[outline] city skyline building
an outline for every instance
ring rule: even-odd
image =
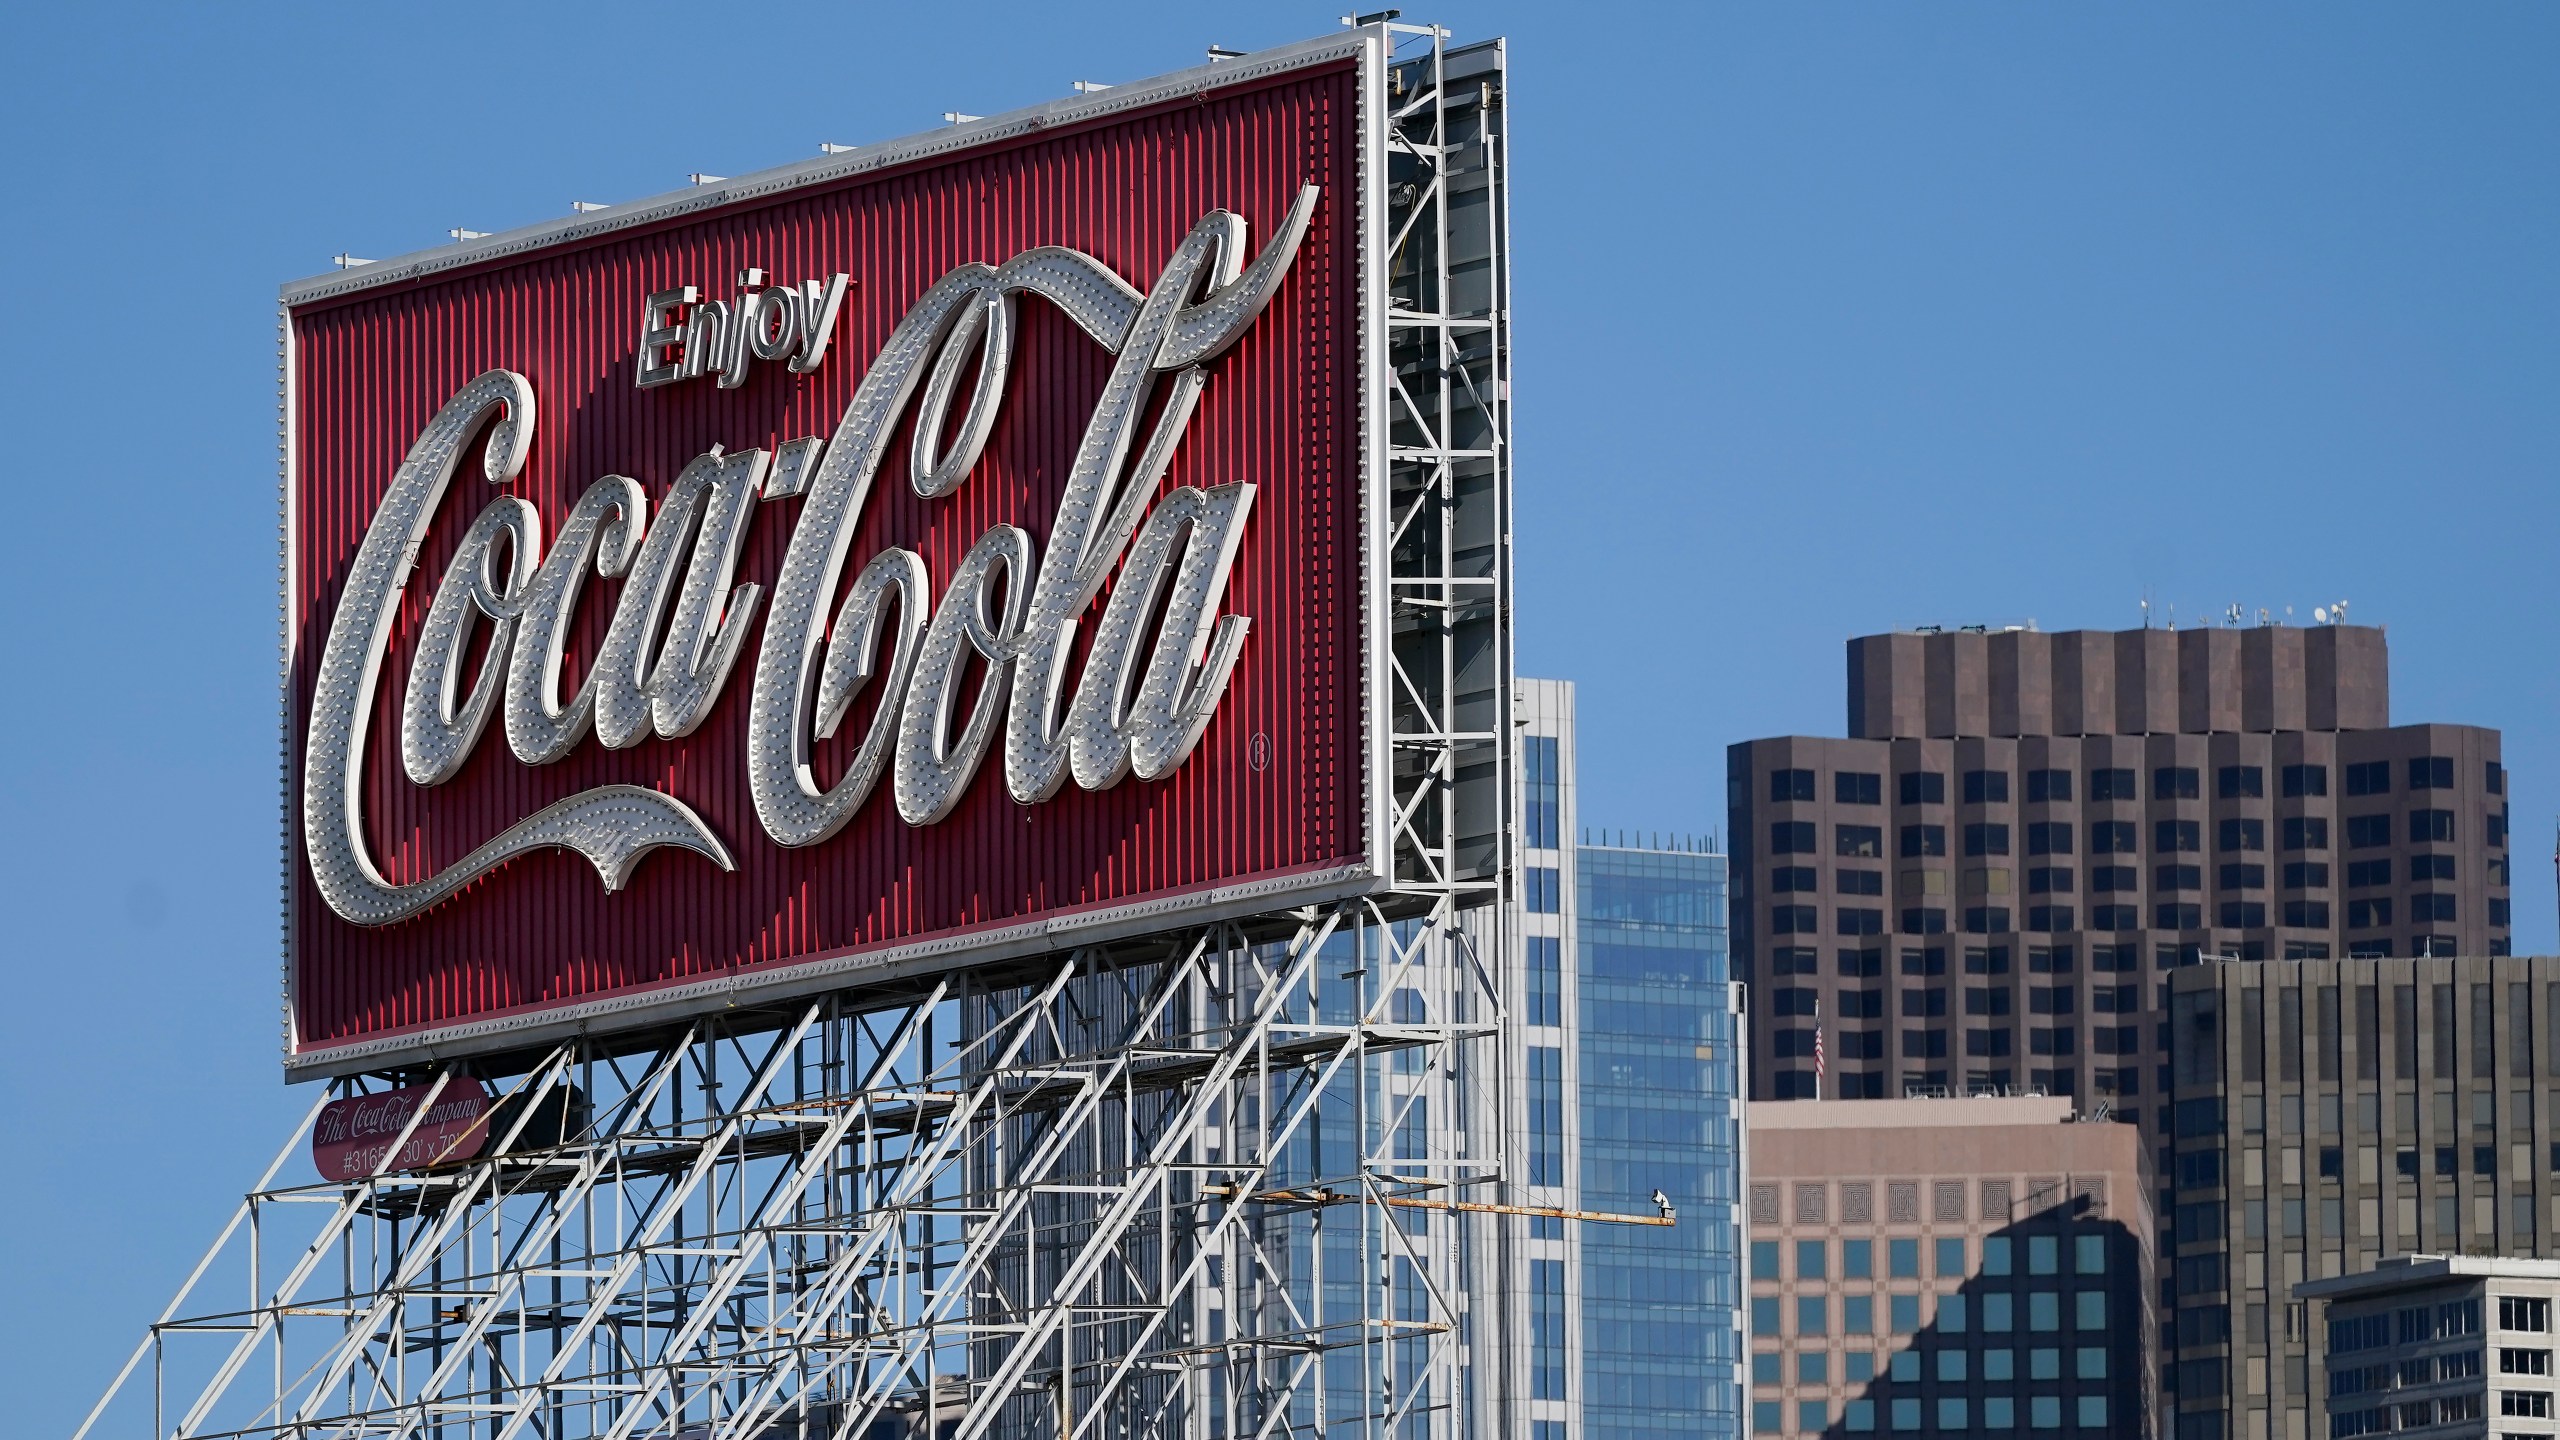
[[[2328,1433],[2315,1422],[2341,1379],[2321,1366],[2321,1328],[2298,1288],[2371,1271],[2394,1255],[2560,1256],[2560,959],[2545,956],[2210,963],[2181,969],[2168,981],[2168,1041],[2175,1059],[2174,1114],[2160,1183],[2168,1190],[2160,1289],[2175,1304],[2162,1371],[2175,1440],[2302,1440]]]
[[[1964,1434],[2022,1429],[2141,1440],[2149,1435],[2155,1327],[2149,1264],[2153,1226],[2139,1134],[2128,1126],[2087,1122],[2058,1096],[1752,1103],[1753,1152],[1748,1187],[1752,1355],[1750,1431],[1756,1435]]]
[[[2300,1285],[2294,1294],[2320,1306],[2312,1321],[2330,1381],[2313,1431],[2340,1440],[2369,1435],[2432,1430],[2441,1435],[2543,1436],[2555,1433],[2552,1350],[2553,1301],[2560,1298],[2560,1261],[2409,1254],[2390,1258],[2371,1270]]]
[[[1829,1097],[2042,1089],[2158,1124],[2168,1059],[2157,1026],[2165,976],[2208,955],[2260,960],[2506,953],[2511,940],[2506,788],[2498,731],[2464,724],[2392,724],[2385,635],[2373,626],[2248,629],[1882,634],[1848,641],[1847,737],[1775,736],[1729,747],[1728,802],[1735,971],[1760,987],[1751,1070],[1754,1098],[1811,1097],[1817,1008],[1824,1022]]]
[[[1528,1082],[1513,1153],[1525,1158],[1517,1203],[1535,1209],[1618,1217],[1614,1220],[1524,1216],[1515,1227],[1527,1333],[1525,1350],[1530,1440],[1650,1440],[1739,1432],[1743,1424],[1744,1319],[1741,1292],[1744,1049],[1742,988],[1731,983],[1725,939],[1725,861],[1707,837],[1654,836],[1599,843],[1581,826],[1574,774],[1574,687],[1568,682],[1521,679],[1514,695],[1521,767],[1522,887],[1514,918],[1515,1057]]]

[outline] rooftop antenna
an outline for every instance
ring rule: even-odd
[[[1241,58],[1248,52],[1225,47],[1212,43],[1207,48],[1207,57],[1212,62]]]
[[[377,263],[370,259],[356,257],[343,252],[332,258],[337,267],[344,270]]]
[[[2329,611],[2324,607],[2315,606],[2312,613],[2315,624],[2326,625],[2329,621]]]
[[[2151,628],[2152,622],[2152,602],[2146,593],[2139,602],[2142,619],[2142,628],[2147,629]]]
[[[475,240],[481,238],[487,238],[490,232],[484,232],[463,228],[450,228],[447,233],[450,237],[457,241]]]
[[[574,213],[589,213],[611,208],[608,204],[580,201],[572,201],[572,208]]]
[[[713,184],[725,181],[729,177],[701,172],[691,172],[688,177],[692,184],[698,186]]]
[[[2243,616],[2243,608],[2236,602],[2229,605],[2226,612],[2227,623],[2229,627],[2236,628],[2240,626]]]
[[[1082,80],[1071,81],[1071,88],[1081,94],[1096,94],[1116,87],[1112,84]]]
[[[861,147],[838,144],[830,142],[821,142],[819,149],[823,155],[833,155],[851,153]]]
[[[969,123],[982,120],[984,116],[955,111],[943,112],[943,118],[946,123],[953,124]]]
[[[2335,623],[2342,624],[2346,623],[2346,617],[2348,606],[2348,601],[2340,598],[2330,609]]]

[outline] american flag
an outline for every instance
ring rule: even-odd
[[[1816,1099],[1821,1097],[1826,1065],[1824,1034],[1818,998],[1814,1008],[1813,1059],[1817,1084],[1816,1089]]]

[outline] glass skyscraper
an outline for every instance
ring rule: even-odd
[[[1639,1440],[1740,1432],[1742,1353],[1737,1214],[1741,1160],[1741,1016],[1731,998],[1725,928],[1726,859],[1702,844],[1676,850],[1585,844],[1576,850],[1579,915],[1574,977],[1580,1013],[1580,1198],[1589,1209],[1632,1214],[1649,1208],[1657,1190],[1673,1201],[1679,1223],[1667,1229],[1595,1224],[1580,1226],[1584,1435],[1589,1440]]]
[[[1746,1343],[1741,1289],[1744,1054],[1740,989],[1728,980],[1725,860],[1711,840],[1582,832],[1575,791],[1573,688],[1564,682],[1519,681],[1521,879],[1509,942],[1513,1061],[1526,1083],[1514,1134],[1512,1204],[1605,1218],[1521,1217],[1509,1267],[1518,1294],[1520,1413],[1529,1440],[1634,1440],[1742,1434]],[[1660,1216],[1657,1192],[1677,1216],[1672,1226],[1628,1222]]]

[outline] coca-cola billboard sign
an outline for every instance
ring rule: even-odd
[[[1281,60],[922,141],[287,289],[285,403],[294,1069],[315,1073],[659,1019],[687,1008],[1121,935],[1373,887],[1379,825],[1372,701],[1375,477],[1363,418],[1371,386],[1358,49],[1315,46]]]
[[[476,1158],[488,1143],[493,1096],[479,1080],[454,1075],[439,1085],[430,1082],[338,1099],[323,1107],[313,1127],[312,1150],[313,1163],[324,1181],[352,1181],[375,1175],[454,1164]]]

